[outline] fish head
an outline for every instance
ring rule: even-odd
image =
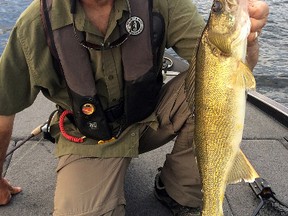
[[[220,51],[222,55],[234,55],[240,58],[245,58],[246,54],[247,41],[247,37],[250,31],[250,25],[251,27],[248,11],[248,0],[214,0],[210,13],[210,16],[206,28],[206,32],[208,39],[208,41]]]

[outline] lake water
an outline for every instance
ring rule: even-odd
[[[287,14],[288,8],[288,0],[266,0],[270,7],[270,14],[268,22],[261,34],[260,39],[260,44],[261,46],[259,62],[254,71],[257,83],[257,91],[273,99],[287,107],[288,107],[288,28],[288,18]],[[19,15],[29,4],[33,0],[0,0],[0,53],[2,53],[4,47],[7,42],[10,32],[15,22]],[[198,6],[200,12],[206,19],[208,15],[212,1],[194,0],[194,1]]]

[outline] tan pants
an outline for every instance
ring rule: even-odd
[[[156,112],[158,116],[160,124],[159,129],[156,131],[150,128],[142,128],[139,151],[141,153],[149,151],[159,147],[165,144],[176,137],[176,140],[171,154],[168,154],[161,173],[161,178],[169,195],[179,203],[186,206],[196,207],[201,205],[201,190],[200,179],[195,159],[193,147],[193,118],[191,113],[185,100],[184,83],[185,73],[182,74],[173,79],[164,86]],[[118,216],[125,215],[124,178],[127,169],[131,160],[130,158],[90,158],[71,155],[61,157],[57,169],[57,180],[54,203],[54,216],[70,215],[73,216],[95,216],[99,215],[112,216]]]

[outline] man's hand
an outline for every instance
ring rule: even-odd
[[[250,17],[251,24],[251,28],[250,33],[248,37],[247,54],[247,61],[250,68],[251,69],[253,69],[257,63],[258,62],[259,48],[258,42],[257,38],[258,38],[261,32],[267,21],[269,13],[269,8],[266,2],[258,0],[249,0],[249,4],[248,8]]]
[[[19,187],[15,187],[11,186],[7,180],[3,178],[0,178],[0,205],[4,205],[8,204],[11,199],[12,195],[16,194],[22,191],[23,190]]]
[[[8,203],[9,203],[10,200],[12,195],[21,192],[21,188],[11,186],[7,180],[1,177],[2,175],[4,160],[5,162],[6,153],[10,140],[12,132],[14,119],[15,115],[7,116],[1,116],[0,114],[0,205],[4,205]]]
[[[249,5],[248,7],[251,24],[251,28],[250,33],[248,37],[248,45],[249,43],[249,42],[253,42],[260,34],[267,21],[269,13],[269,8],[266,2],[258,0],[249,0]]]

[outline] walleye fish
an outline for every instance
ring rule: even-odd
[[[249,182],[253,182],[259,176],[240,149],[240,145],[242,138],[244,123],[246,100],[246,90],[255,88],[256,83],[253,74],[245,63],[247,43],[247,37],[250,31],[250,21],[248,13],[248,0],[214,0],[209,19],[200,39],[197,53],[193,59],[185,81],[185,86],[188,103],[195,115],[195,149],[197,162],[202,182],[203,202],[202,216],[219,216],[223,215],[223,203],[226,186],[228,184],[238,182],[242,179]],[[193,109],[195,103],[195,111]]]

